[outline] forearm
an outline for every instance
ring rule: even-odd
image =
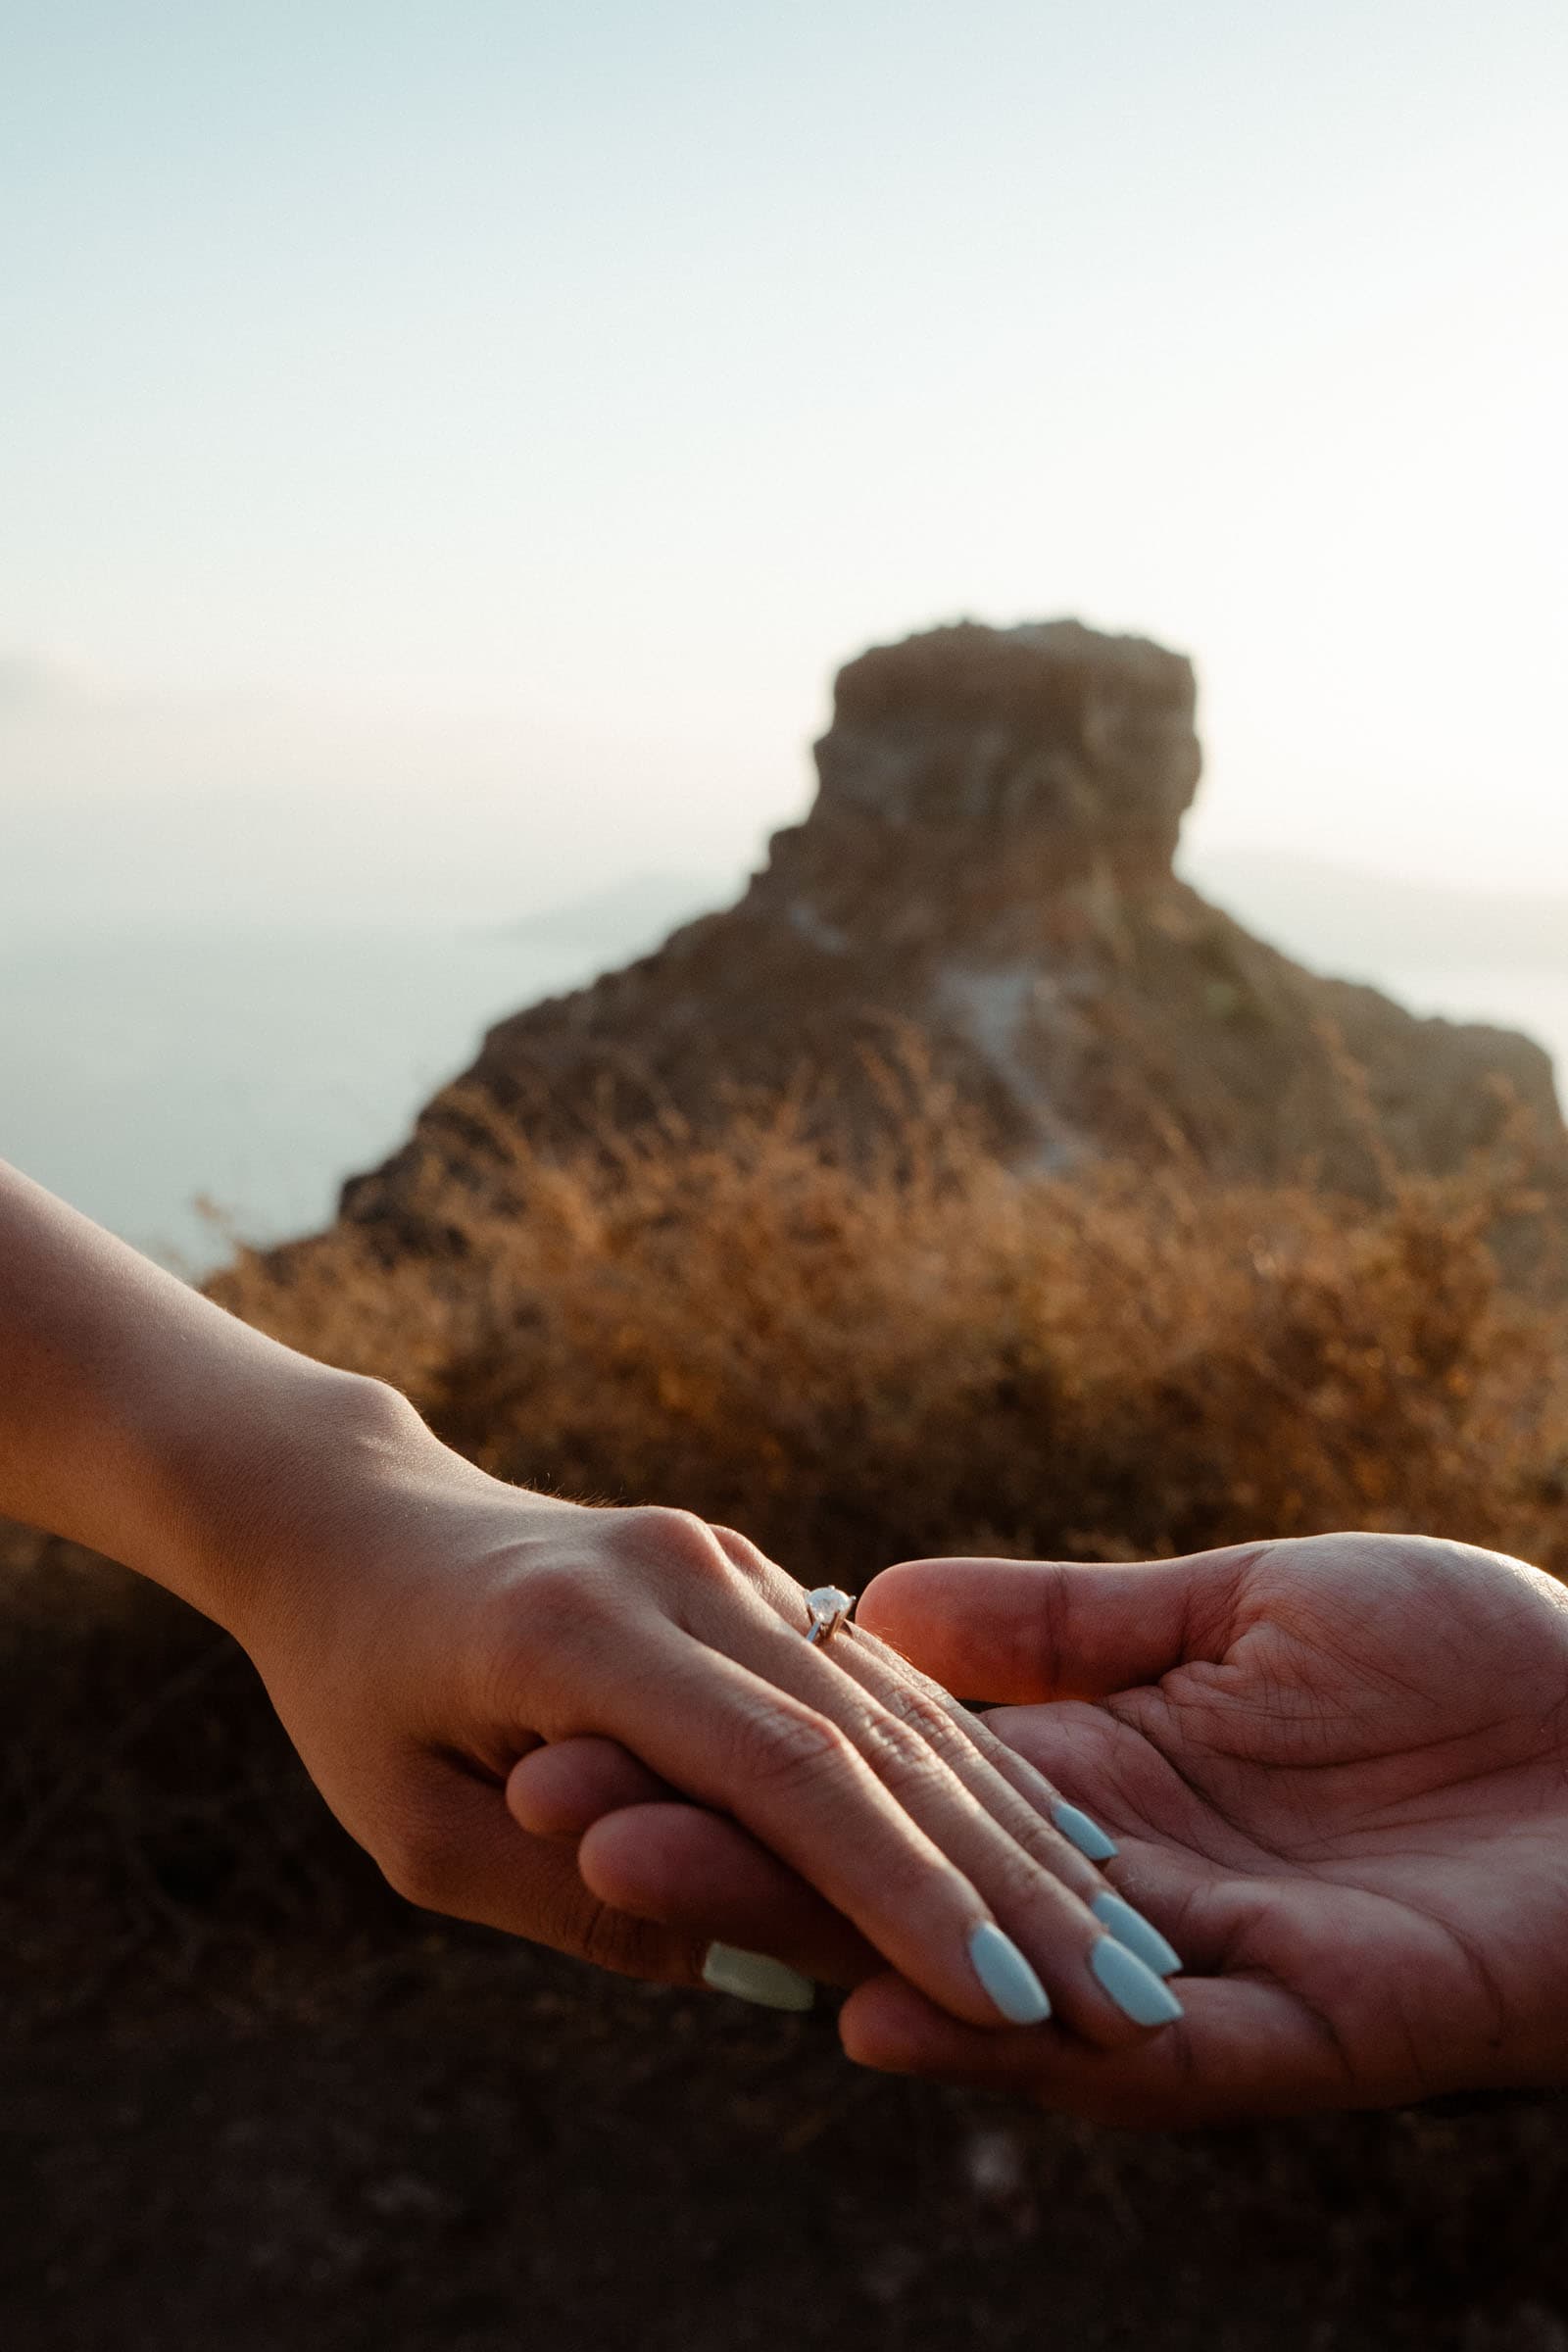
[[[232,1628],[246,1613],[246,1584],[268,1552],[276,1566],[278,1531],[330,1534],[330,1515],[436,1447],[415,1414],[379,1385],[318,1365],[243,1325],[8,1167],[0,1163],[0,1512],[91,1546],[159,1581]]]

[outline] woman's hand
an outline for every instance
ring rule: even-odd
[[[844,1633],[827,1649],[808,1646],[803,1590],[742,1540],[676,1511],[582,1509],[501,1486],[444,1447],[393,1391],[315,1364],[231,1318],[13,1171],[0,1167],[0,1510],[103,1551],[180,1593],[243,1642],[332,1808],[413,1899],[648,1975],[694,1977],[712,1936],[764,1948],[776,1929],[791,1956],[852,1981],[879,1956],[971,2029],[1045,2016],[1044,1981],[1065,2024],[1109,2048],[1175,2008],[1152,1973],[1130,1976],[1088,1907],[1102,1882],[1042,1811],[1049,1798],[1033,1770],[865,1637]],[[542,1741],[632,1781],[634,1796],[685,1796],[673,1843],[661,1830],[670,1806],[644,1807],[577,1840],[562,1832],[562,1779]],[[646,1886],[683,1845],[704,1901],[649,1930]]]
[[[1568,2060],[1568,1594],[1521,1562],[1445,1541],[1350,1535],[1261,1544],[1154,1565],[1106,1567],[928,1561],[893,1568],[869,1587],[861,1614],[892,1642],[956,1689],[1010,1701],[990,1723],[1111,1832],[1120,1848],[1106,1875],[1182,1946],[1185,2021],[1140,2048],[1109,2054],[1055,2034],[979,2036],[887,1977],[853,1995],[842,2022],[850,2054],[878,2068],[1010,2086],[1096,2120],[1172,2125],[1318,2108],[1393,2104],[1479,2086],[1561,2083]]]
[[[888,1965],[971,2031],[1043,2016],[1038,1978],[1063,2026],[1102,2048],[1121,2047],[1176,2010],[1152,1976],[1129,2009],[1125,1972],[1102,1981],[1101,1875],[1046,1818],[1051,1796],[1030,1768],[874,1642],[853,1630],[811,1647],[802,1588],[743,1539],[674,1510],[580,1508],[502,1486],[443,1447],[392,1393],[358,1386],[353,1409],[386,1421],[321,1446],[303,1508],[296,1481],[239,1496],[224,1535],[233,1628],[250,1650],[308,1767],[341,1820],[415,1902],[537,1938],[630,1972],[684,1980],[700,1975],[710,1937],[744,1943],[847,1983]],[[680,1833],[708,1839],[701,1911],[670,1932],[637,1921],[640,1873],[661,1850],[662,1809],[590,1834],[578,1854],[559,1834],[559,1778],[548,1742],[612,1741],[635,1758],[633,1794],[697,1800]],[[781,1875],[791,1898],[771,1904]]]

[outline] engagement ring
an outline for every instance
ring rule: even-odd
[[[808,1592],[804,1597],[810,1622],[806,1638],[810,1644],[825,1644],[847,1624],[855,1604],[854,1596],[838,1588],[824,1587]]]

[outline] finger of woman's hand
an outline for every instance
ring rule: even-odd
[[[601,1669],[598,1703],[612,1705],[617,1731],[649,1766],[689,1793],[735,1816],[852,1922],[896,1968],[956,2015],[981,2026],[1038,2021],[1050,2011],[1035,1960],[1043,1961],[1074,2026],[1109,2043],[1124,2042],[1180,2011],[1158,1977],[1109,1936],[1081,1901],[996,1824],[948,1767],[930,1736],[953,1737],[946,1716],[919,1726],[880,1706],[800,1636],[787,1636],[774,1609],[731,1587],[711,1611],[726,1650],[755,1646],[768,1661],[770,1680],[693,1636],[668,1635],[621,1686],[608,1689]],[[1035,1938],[1025,1956],[1018,1930]]]
[[[535,1837],[577,1839],[603,1816],[632,1807],[673,1799],[677,1793],[616,1741],[594,1736],[543,1743],[522,1757],[512,1769],[506,1787],[507,1807],[521,1829]]]
[[[850,1986],[885,1969],[886,1962],[824,1899],[734,1822],[694,1804],[678,1802],[648,1803],[608,1814],[584,1837],[576,1858],[583,1884],[617,1912],[653,1922],[694,1941],[717,1941],[784,1961],[820,1982]]]
[[[1032,1854],[1082,1898],[1104,1930],[1163,1978],[1170,1978],[1199,1958],[1182,1934],[1173,1940],[1166,1924],[1182,1917],[1170,1903],[1145,1904],[1144,1873],[1118,1856],[1121,1850],[1099,1817],[1063,1794],[1059,1776],[1039,1758],[1006,1744],[985,1717],[967,1709],[870,1636],[861,1636],[838,1651],[839,1662],[897,1709],[907,1703],[903,1692],[916,1687],[952,1720],[956,1740],[951,1758],[955,1771],[986,1808]],[[1099,1782],[1087,1759],[1071,1758],[1074,1786],[1099,1807]]]
[[[1235,1946],[1238,1885],[1231,1872],[1201,1855],[1151,1840],[1112,1796],[1120,1846],[1058,1792],[1054,1773],[1078,1785],[1117,1791],[1119,1776],[1105,1749],[1126,1733],[1111,1718],[1086,1705],[996,1710],[995,1723],[1035,1754],[1052,1734],[1039,1770],[993,1730],[991,1718],[972,1715],[916,1676],[987,1760],[995,1762],[1036,1816],[1070,1817],[1097,1836],[1106,1868],[1086,1881],[1098,1916],[1128,1934],[1125,1913],[1104,1904],[1107,1891],[1133,1907],[1153,1932],[1144,1953],[1161,1973],[1170,1974],[1177,1945],[1183,1966],[1206,1971]],[[582,1838],[599,1820],[625,1810],[681,1800],[615,1741],[588,1738],[561,1740],[536,1750],[514,1768],[508,1785],[508,1804],[522,1827],[541,1836]],[[736,1896],[721,1879],[717,1908],[704,1879],[681,1877],[673,1860],[673,1839],[662,1837],[647,1852],[633,1852],[633,1891],[595,1880],[596,1892],[629,1912],[722,1940],[745,1940],[734,1920]],[[764,1858],[799,1905],[820,1902],[799,1878],[770,1856]],[[752,1927],[764,1937],[774,1916],[794,1917],[792,1910],[760,1905]],[[763,1852],[737,1825],[724,1823],[724,1833],[755,1856]],[[751,1947],[783,1956],[783,1947],[761,1940]],[[1209,1899],[1217,1881],[1230,1900]],[[1195,1818],[1204,1811],[1195,1794],[1189,1797]],[[687,1806],[707,1824],[716,1818]],[[694,1849],[707,1862],[706,1839]],[[860,1641],[857,1655],[876,1645]],[[852,1654],[834,1644],[841,1660]]]
[[[539,1745],[514,1767],[507,1786],[508,1806],[521,1828],[537,1836],[577,1839],[604,1815],[637,1805],[679,1797],[615,1740],[583,1735]],[[1023,1744],[1015,1748],[997,1736],[986,1716],[972,1714],[901,1659],[891,1661],[897,1679],[919,1688],[949,1715],[963,1738],[1011,1786],[1036,1816],[1048,1819],[1090,1862],[1109,1862],[1117,1845],[1097,1822],[1062,1795],[1045,1768],[1031,1759]],[[1089,1873],[1076,1887],[1091,1903],[1102,1890],[1102,1881]]]
[[[961,1871],[922,1831],[845,1733],[818,1711],[694,1638],[667,1627],[661,1639],[640,1642],[635,1671],[621,1681],[600,1663],[594,1699],[644,1763],[690,1795],[738,1819],[853,1923],[884,1956],[940,2003],[978,2026],[1039,2018],[1049,2006],[1026,1960],[997,1925],[993,1912]],[[906,1732],[903,1743],[927,1770],[929,1751]]]
[[[942,1686],[881,1641],[857,1626],[855,1642],[836,1649],[836,1661],[893,1707],[903,1703],[900,1693],[913,1688],[947,1714],[959,1738],[955,1768],[968,1776],[976,1794],[990,1795],[993,1786],[990,1775],[999,1775],[1024,1803],[1035,1822],[1049,1821],[1056,1838],[1039,1842],[1039,1856],[1091,1903],[1103,1891],[1098,1867],[1113,1859],[1117,1844],[1097,1820],[1065,1796],[1049,1767],[1023,1744],[1012,1745],[1000,1736],[989,1715],[963,1706]],[[1084,1774],[1077,1775],[1078,1786],[1086,1786]]]
[[[887,1965],[857,1933],[795,1874],[734,1822],[681,1799],[615,1741],[584,1738],[558,1741],[534,1750],[513,1769],[506,1791],[509,1811],[521,1828],[537,1836],[582,1842],[576,1858],[581,1882],[611,1909],[673,1930],[694,1944],[723,1943],[782,1960],[823,1983],[851,1985]]]
[[[1156,1930],[1116,1898],[1100,1873],[1019,1790],[1028,1766],[1005,1772],[982,1750],[982,1741],[1002,1757],[1002,1744],[870,1640],[845,1631],[823,1650],[808,1645],[784,1620],[771,1612],[753,1633],[731,1635],[730,1643],[747,1664],[803,1697],[843,1731],[890,1787],[909,1815],[992,1905],[996,1920],[1028,1956],[1062,2021],[1104,2046],[1122,2046],[1140,2031],[1178,2017],[1180,2004],[1162,1982],[1181,1962]]]
[[[1177,2025],[1134,2048],[1115,2053],[1091,2047],[1051,2025],[1030,2033],[986,2034],[959,2024],[897,1977],[883,1974],[853,1992],[840,2014],[841,2040],[849,2058],[873,2070],[966,2083],[1032,2096],[1053,2110],[1102,2124],[1170,2129],[1313,2111],[1357,2103],[1348,2068],[1331,2034],[1287,1989],[1262,1978],[1196,1979],[1184,1986],[1186,2014]]]
[[[603,1818],[637,1807],[681,1802],[678,1795],[615,1740],[594,1737],[559,1740],[534,1749],[514,1767],[507,1784],[507,1805],[520,1827],[534,1836],[578,1840]],[[1079,1833],[1097,1840],[1085,1850],[1110,1855],[1117,1849],[1086,1816],[1060,1798],[1046,1776],[989,1730],[984,1718],[967,1714],[922,1678],[914,1677],[952,1716],[957,1731],[1011,1785],[1034,1819],[1070,1817],[1083,1826]],[[658,1906],[645,1911],[634,1901],[623,1906],[645,1916],[701,1930],[707,1918],[701,1903],[681,1900],[683,1891],[657,1880],[662,1889]],[[1107,1887],[1097,1872],[1087,1872],[1077,1890],[1092,1904],[1102,1899]],[[808,1892],[794,1873],[776,1865],[789,1885]],[[708,1933],[726,1939],[727,1929],[709,1920]],[[737,1827],[733,1834],[750,1847],[755,1844]],[[913,1673],[900,1664],[895,1670],[902,1676]]]

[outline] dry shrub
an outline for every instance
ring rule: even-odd
[[[231,1308],[298,1346],[403,1386],[453,1443],[502,1476],[583,1497],[675,1500],[749,1533],[801,1573],[858,1582],[890,1558],[956,1549],[1057,1556],[1149,1556],[1256,1536],[1358,1527],[1443,1532],[1568,1569],[1568,1317],[1503,1283],[1487,1236],[1521,1207],[1502,1159],[1443,1182],[1383,1170],[1383,1198],[1369,1207],[1314,1189],[1222,1186],[1186,1165],[1018,1177],[996,1163],[952,1102],[930,1087],[898,1135],[849,1167],[793,1106],[737,1110],[717,1141],[668,1125],[551,1163],[491,1119],[484,1188],[433,1162],[424,1174],[423,1219],[448,1242],[440,1253],[382,1262],[374,1235],[344,1225],[287,1262],[244,1255],[216,1287]]]

